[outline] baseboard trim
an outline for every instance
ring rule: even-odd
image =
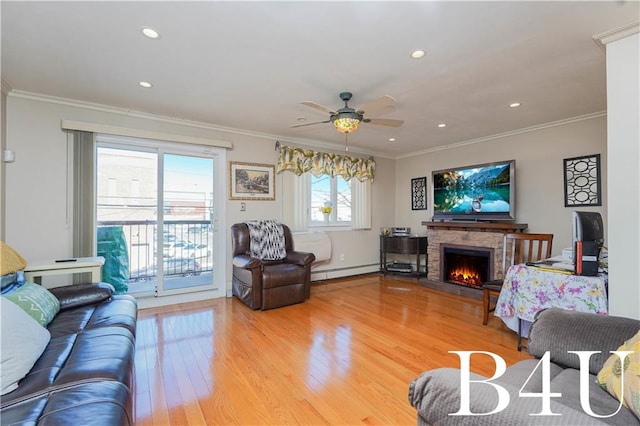
[[[177,304],[203,300],[219,298],[226,296],[219,290],[206,290],[204,291],[200,291],[178,294],[169,295],[158,297],[136,297],[139,309],[143,309]]]
[[[375,264],[363,265],[341,268],[328,269],[320,271],[311,271],[311,281],[313,282],[326,280],[330,279],[346,277],[365,274],[375,272],[379,272],[379,264]]]

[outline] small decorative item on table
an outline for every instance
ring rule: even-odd
[[[330,202],[325,202],[321,208],[320,206],[320,209],[324,217],[325,222],[329,222],[330,221],[330,217],[332,210],[332,206]]]

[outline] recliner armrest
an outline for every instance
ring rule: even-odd
[[[233,266],[246,269],[250,269],[261,268],[263,267],[263,263],[260,259],[246,255],[241,254],[234,256],[233,261]]]
[[[101,282],[99,283],[88,283],[65,286],[53,288],[48,290],[60,301],[60,311],[71,309],[82,306],[102,302],[111,299],[115,291],[114,287],[108,283]]]
[[[306,266],[310,264],[315,260],[315,256],[313,253],[294,251],[289,251],[285,260],[286,263],[290,263],[297,264],[301,266]]]

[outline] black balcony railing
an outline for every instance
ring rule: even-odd
[[[183,276],[198,275],[203,272],[211,272],[213,263],[212,230],[210,221],[200,220],[174,220],[164,222],[161,237],[158,231],[158,221],[98,221],[97,228],[116,227],[121,228],[126,244],[129,263],[129,282],[153,279],[158,273],[158,251],[162,251],[162,267],[164,276]]]

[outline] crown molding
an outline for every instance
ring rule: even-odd
[[[284,136],[222,126],[206,123],[163,116],[93,103],[11,89],[7,95],[11,97],[33,100],[79,108],[88,109],[113,114],[202,129],[236,135],[248,136],[261,139],[265,139],[273,142],[277,141],[311,148],[315,150],[321,148],[339,152],[344,151],[345,145],[310,139],[296,138],[291,138]],[[606,116],[606,111],[603,111],[529,127],[489,136],[474,139],[395,156],[358,146],[354,144],[350,145],[349,155],[356,155],[373,156],[395,160],[447,150],[490,141],[497,139],[585,120]],[[3,91],[5,85],[3,80]]]
[[[556,121],[533,126],[475,139],[460,142],[447,145],[414,152],[395,157],[396,160],[401,159],[448,150],[485,142],[489,142],[498,139],[545,129],[569,124],[581,121],[592,119],[608,115],[606,111],[593,113],[584,115]]]
[[[636,21],[620,27],[592,36],[594,41],[606,54],[606,45],[619,40],[640,32],[640,21]]]
[[[97,111],[118,115],[137,118],[217,132],[222,132],[226,134],[248,136],[261,139],[265,139],[273,142],[277,141],[316,148],[322,148],[337,151],[343,151],[345,146],[341,144],[325,142],[311,139],[291,138],[284,136],[222,126],[201,122],[158,115],[100,104],[53,96],[18,90],[10,90],[7,96],[23,99]],[[391,155],[364,149],[355,145],[350,145],[350,155],[359,154],[367,156],[374,155],[380,157],[393,159]]]

